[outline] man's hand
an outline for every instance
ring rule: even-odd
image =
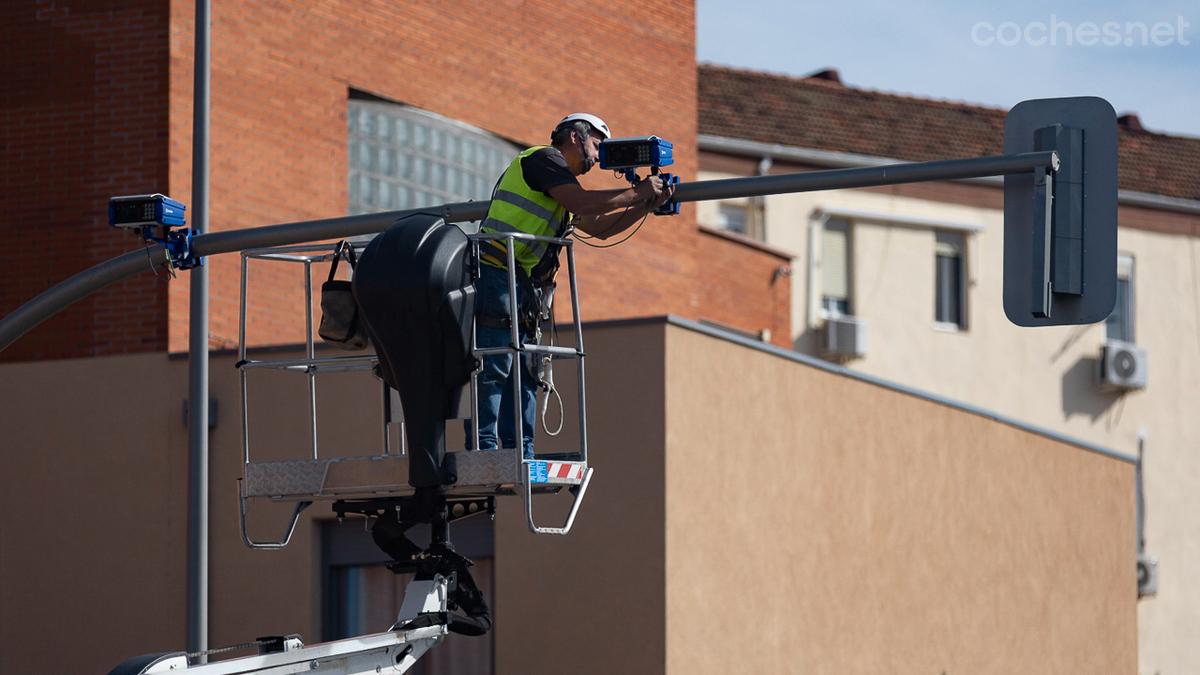
[[[639,211],[639,214],[654,210],[673,196],[673,187],[664,187],[661,177],[652,175],[640,181],[636,186],[622,189],[598,190],[586,190],[577,183],[565,184],[549,188],[548,194],[562,205],[570,212],[580,217],[601,216],[620,210]]]
[[[577,219],[576,226],[585,233],[603,239],[607,239],[626,230],[642,221],[645,217],[664,204],[674,196],[674,185],[666,185],[659,175],[649,175],[632,188],[634,202],[626,208],[601,215],[584,216]]]
[[[635,191],[638,195],[647,205],[647,210],[652,211],[671,199],[674,193],[674,185],[665,185],[659,175],[649,175],[636,185]]]

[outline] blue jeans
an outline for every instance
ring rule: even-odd
[[[513,388],[513,354],[498,354],[485,357],[477,383],[479,440],[480,450],[494,450],[498,447],[515,448]],[[478,316],[505,317],[509,315],[509,284],[507,271],[484,264],[476,286],[476,312]],[[522,443],[525,458],[533,459],[533,443],[536,414],[536,378],[526,369],[521,369]],[[483,325],[476,323],[477,347],[497,347],[511,345],[510,328]],[[524,291],[518,283],[518,309],[524,297]],[[526,343],[531,337],[522,329],[519,338]],[[466,430],[469,445],[471,441],[471,429],[468,422]],[[497,446],[497,429],[501,445]]]

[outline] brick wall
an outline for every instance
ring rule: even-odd
[[[689,181],[698,170],[694,8],[691,2],[490,2],[430,3],[344,0],[304,3],[265,0],[257,3],[213,4],[210,231],[217,231],[341,215],[347,211],[347,94],[353,88],[429,110],[526,144],[544,143],[553,124],[566,112],[586,110],[602,115],[618,135],[657,133],[676,142],[676,172]],[[7,198],[35,187],[43,192],[24,203],[46,203],[64,191],[76,195],[51,230],[28,228],[42,240],[29,241],[15,223],[32,220],[32,210],[5,227],[5,280],[0,311],[6,313],[56,281],[134,247],[136,240],[104,227],[104,203],[111,194],[162,190],[190,205],[194,4],[186,0],[147,1],[141,10],[118,9],[132,4],[65,1],[6,10],[5,32],[28,36],[5,66],[47,101],[30,97],[4,126],[9,148],[20,139],[21,163],[6,164]],[[578,249],[584,318],[604,319],[672,313],[744,329],[788,335],[786,285],[770,283],[780,259],[762,251],[699,232],[691,205],[678,218],[650,218],[632,242],[607,250]],[[185,274],[168,285],[148,273],[88,299],[6,350],[4,359],[47,358],[155,350],[186,351],[188,290]],[[303,340],[301,266],[252,262],[249,334],[259,344]],[[233,346],[237,338],[239,256],[228,254],[210,258],[211,346]],[[56,125],[38,139],[15,129],[22,120],[52,120]],[[589,187],[619,187],[624,183],[596,170],[582,181]],[[116,152],[137,142],[147,147],[136,164]],[[94,241],[63,240],[85,225]],[[35,257],[18,256],[15,244],[27,241]],[[34,153],[44,157],[38,173],[29,170]],[[140,30],[145,40],[119,40],[131,30]]]
[[[0,312],[3,316],[45,289],[86,268],[135,248],[138,239],[107,227],[107,198],[112,195],[153,192],[167,189],[167,7],[162,1],[29,1],[0,3],[0,79],[6,87],[0,110]],[[162,350],[167,345],[166,281],[147,272],[86,298],[34,330],[0,354],[0,360],[10,361]]]
[[[442,114],[525,144],[544,143],[553,124],[565,113],[586,109],[602,115],[618,135],[658,133],[677,142],[677,171],[686,179],[696,175],[696,83],[692,3],[563,3],[550,1],[466,2],[443,6],[428,3],[328,2],[315,5],[270,1],[213,16],[212,226],[214,230],[316,218],[347,212],[347,93],[350,87]],[[690,206],[676,219],[651,218],[631,242],[605,251],[577,247],[584,318],[599,319],[674,313],[756,330],[787,320],[786,301],[764,293],[777,259],[750,248],[700,235]],[[303,338],[301,270],[297,267],[263,262],[252,275],[249,333],[257,343],[293,342]],[[171,142],[177,156],[190,142],[191,3],[175,2],[173,6]],[[212,343],[228,344],[237,337],[237,256],[219,256],[212,262]],[[186,349],[186,284],[171,286],[170,350]],[[718,267],[738,268],[756,293],[735,300],[709,291],[729,275]],[[186,196],[190,165],[182,160],[171,165],[172,189]],[[615,187],[623,184],[598,170],[583,180],[588,187]]]

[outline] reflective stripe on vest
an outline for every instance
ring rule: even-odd
[[[523,233],[541,236],[558,236],[560,224],[566,214],[565,210],[557,201],[545,194],[532,188],[525,182],[521,165],[522,159],[547,146],[534,146],[518,154],[505,170],[493,193],[488,213],[481,226],[481,233]],[[514,254],[518,265],[529,275],[550,247],[549,243],[514,241]],[[504,241],[491,241],[491,251],[485,249],[483,256],[507,267],[507,251]]]

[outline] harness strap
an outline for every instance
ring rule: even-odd
[[[476,319],[477,324],[485,327],[494,328],[502,328],[507,329],[511,327],[511,320],[507,317],[477,314]]]
[[[352,270],[355,269],[357,262],[355,253],[352,244],[346,240],[341,240],[336,246],[332,265],[328,275],[327,281],[334,281],[339,262],[345,256]]]

